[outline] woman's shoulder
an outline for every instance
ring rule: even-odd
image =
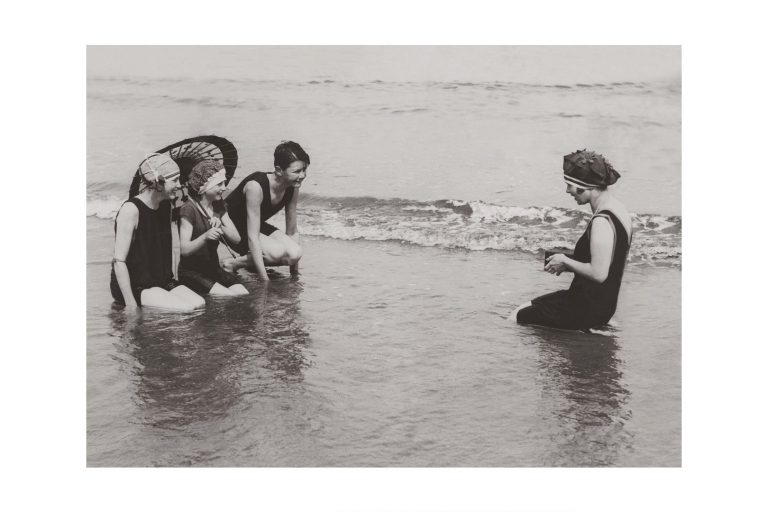
[[[609,211],[621,224],[629,235],[632,230],[632,215],[620,201],[613,201],[605,206],[596,216],[604,215],[607,216]]]
[[[613,222],[607,213],[601,212],[594,215],[590,223],[590,228],[593,233],[599,230],[611,229]]]
[[[224,199],[230,201],[236,199],[238,194],[236,193],[238,192],[242,193],[246,187],[252,183],[253,181],[257,181],[259,178],[258,174],[264,174],[257,171],[247,175],[238,181],[236,185],[230,183],[231,191]]]
[[[186,214],[190,214],[196,210],[196,209],[192,203],[193,199],[190,199],[181,205],[179,210],[182,215],[186,213]]]
[[[267,174],[261,171],[255,171],[246,176],[242,179],[240,184],[246,186],[250,184],[255,181],[259,182],[263,181],[267,179]]]
[[[264,198],[263,188],[262,184],[256,180],[253,180],[247,183],[246,183],[243,189],[243,192],[247,199],[255,199],[260,201]]]
[[[184,218],[192,222],[197,216],[197,210],[192,202],[193,201],[191,198],[181,205],[179,209],[179,218]]]
[[[115,220],[116,226],[120,225],[124,225],[127,223],[134,226],[138,225],[139,217],[139,209],[137,204],[130,199],[122,204],[117,213]]]
[[[139,210],[139,204],[143,204],[141,201],[135,198],[131,198],[122,204],[118,211],[118,216],[123,215],[134,216],[138,216]]]

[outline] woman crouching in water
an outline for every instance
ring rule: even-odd
[[[584,233],[577,242],[573,255],[555,254],[547,258],[545,268],[547,272],[559,275],[563,272],[573,272],[575,276],[569,289],[543,295],[518,308],[515,317],[518,323],[541,325],[565,329],[584,330],[607,324],[615,312],[624,268],[632,237],[631,216],[622,204],[609,192],[608,187],[616,182],[620,175],[603,156],[587,150],[580,150],[564,157],[564,178],[567,185],[566,191],[580,205],[589,203],[593,214]]]
[[[199,294],[224,295],[245,295],[249,292],[240,282],[236,275],[222,269],[219,264],[218,251],[219,241],[223,240],[226,245],[239,243],[241,239],[224,207],[222,199],[226,181],[225,170],[222,164],[216,160],[209,159],[198,162],[188,176],[187,187],[191,197],[180,209],[180,243],[181,255],[178,272],[179,281]]]
[[[141,306],[152,307],[176,311],[189,311],[205,305],[204,299],[185,286],[173,279],[171,201],[181,188],[179,182],[180,172],[178,166],[169,156],[162,154],[153,154],[143,161],[139,168],[141,183],[140,192],[122,205],[115,220],[115,243],[110,288],[115,301],[131,309]]]
[[[226,198],[227,209],[235,226],[241,237],[241,243],[234,249],[243,256],[222,262],[222,267],[231,272],[246,267],[255,271],[261,280],[268,281],[265,266],[289,265],[292,273],[298,273],[298,262],[302,256],[297,225],[298,190],[306,176],[306,170],[310,163],[309,155],[296,142],[284,141],[275,148],[274,155],[274,173],[255,172],[244,178]],[[285,234],[265,221],[284,208],[285,210]]]

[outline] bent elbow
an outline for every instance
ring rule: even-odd
[[[599,284],[603,284],[607,279],[608,277],[608,273],[606,272],[604,273],[600,273],[594,276],[593,278],[595,282]]]

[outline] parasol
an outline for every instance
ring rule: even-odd
[[[162,154],[167,153],[177,164],[180,169],[180,184],[185,185],[190,172],[197,163],[206,159],[215,159],[222,163],[225,169],[226,183],[228,184],[234,174],[238,160],[237,150],[231,142],[224,138],[213,135],[206,135],[185,139],[165,147],[156,152]],[[138,168],[130,186],[129,197],[137,196],[141,182],[141,174]]]

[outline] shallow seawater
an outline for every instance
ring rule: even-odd
[[[613,330],[586,334],[515,325],[506,318],[513,308],[537,294],[567,286],[568,279],[543,273],[540,261],[528,254],[421,247],[402,243],[305,237],[306,252],[298,278],[279,268],[266,288],[244,274],[251,296],[209,300],[205,310],[190,314],[169,314],[145,310],[133,317],[111,304],[108,287],[113,223],[92,218],[88,222],[87,462],[89,466],[627,466],[677,466],[681,465],[680,340],[680,269],[630,266],[626,274]]]
[[[88,199],[91,204],[109,203],[116,210],[140,161],[150,152],[189,137],[214,133],[230,140],[237,148],[239,159],[236,180],[252,172],[272,169],[274,147],[283,139],[297,140],[312,158],[302,192],[324,197],[353,197],[400,198],[426,202],[443,199],[484,202],[495,205],[521,207],[575,207],[562,182],[562,156],[585,146],[604,154],[623,176],[613,187],[631,211],[637,214],[681,215],[681,101],[679,80],[668,82],[577,85],[528,84],[513,82],[417,82],[308,80],[256,80],[233,76],[228,79],[143,79],[103,76],[93,69],[88,80]]]

